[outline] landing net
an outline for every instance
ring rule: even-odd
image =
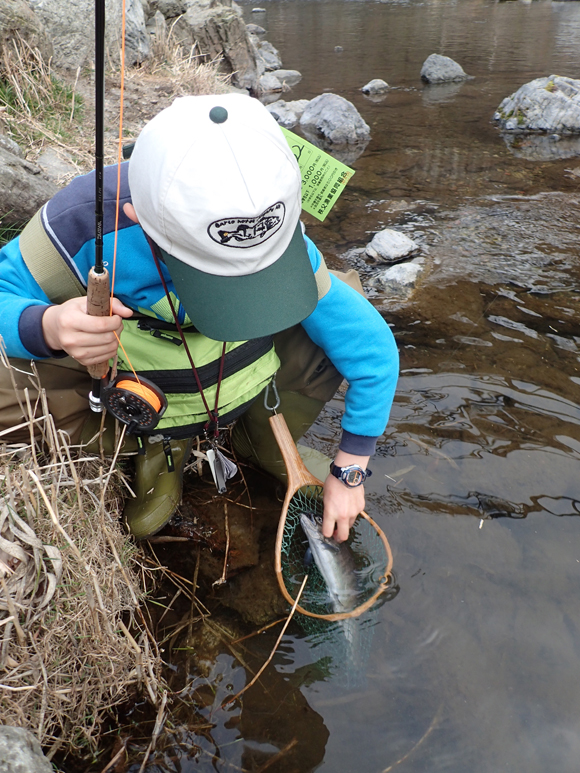
[[[287,599],[294,602],[307,572],[308,579],[296,610],[301,615],[299,621],[308,633],[320,631],[320,626],[308,625],[306,618],[334,621],[357,617],[373,606],[378,599],[392,585],[392,553],[386,537],[378,525],[364,513],[358,517],[351,531],[347,544],[354,562],[357,593],[353,600],[352,609],[337,612],[333,607],[331,598],[325,582],[314,562],[306,568],[304,562],[308,541],[300,522],[300,516],[304,513],[323,514],[322,487],[313,485],[300,488],[291,499],[287,513],[281,547],[281,573],[278,578]]]

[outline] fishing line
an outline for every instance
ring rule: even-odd
[[[111,281],[111,305],[114,294],[114,290],[119,226],[120,208],[121,169],[123,137],[124,97],[125,73],[125,45],[126,23],[126,0],[122,0],[121,37],[120,89],[119,122],[117,160],[117,181],[114,238],[113,263]]]

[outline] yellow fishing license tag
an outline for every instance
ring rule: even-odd
[[[327,153],[290,131],[281,127],[289,145],[298,162],[302,177],[302,208],[322,222],[342,192],[346,184],[354,174],[354,170],[337,160]]]

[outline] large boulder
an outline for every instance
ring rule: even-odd
[[[37,48],[46,61],[53,55],[53,47],[48,34],[41,19],[30,7],[26,0],[1,0],[0,5],[0,52],[7,42],[18,35],[33,48]]]
[[[94,60],[95,0],[30,0],[32,6],[44,24],[53,42],[54,50],[54,61],[57,66],[74,70],[87,64]],[[135,64],[144,61],[149,54],[149,36],[145,27],[145,15],[141,0],[126,0],[126,25],[125,58],[127,64]],[[106,0],[105,6],[106,20],[106,42],[108,54],[112,61],[118,62],[120,57],[120,47],[122,0]]]
[[[40,168],[6,149],[0,144],[0,209],[3,225],[23,223],[30,219],[41,206],[57,192],[58,188],[43,176]]]
[[[300,119],[300,125],[307,138],[315,141],[321,138],[334,145],[354,145],[368,142],[370,138],[370,129],[353,104],[341,96],[329,92],[316,97],[310,101]]]
[[[164,17],[168,19],[175,18],[185,13],[191,2],[187,0],[152,0],[149,4],[149,15],[153,15],[157,11],[161,12]]]
[[[258,69],[255,50],[243,20],[241,10],[230,0],[226,0],[221,4],[217,4],[212,0],[202,0],[188,6],[187,11],[175,21],[173,28],[177,40],[188,46],[197,45],[197,53],[206,56],[208,60],[221,59],[220,67],[224,72],[232,74],[232,83],[239,88],[256,89],[258,81]]]
[[[8,726],[0,726],[0,772],[5,773],[51,773],[53,769],[52,765],[44,755],[37,739],[30,731],[24,728]]]
[[[554,75],[538,78],[525,84],[510,96],[503,100],[494,115],[494,119],[505,132],[541,132],[561,134],[573,134],[580,133],[580,80]]]
[[[437,54],[432,54],[424,61],[420,74],[423,81],[433,84],[467,80],[471,76],[468,76],[459,64],[449,57]]]

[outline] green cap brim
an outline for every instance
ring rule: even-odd
[[[218,276],[199,271],[161,250],[162,254],[180,300],[191,321],[200,332],[210,338],[221,341],[237,341],[257,338],[284,330],[302,321],[314,311],[318,300],[317,286],[300,224],[298,223],[289,246],[280,258],[267,268],[254,274],[232,277]]]

